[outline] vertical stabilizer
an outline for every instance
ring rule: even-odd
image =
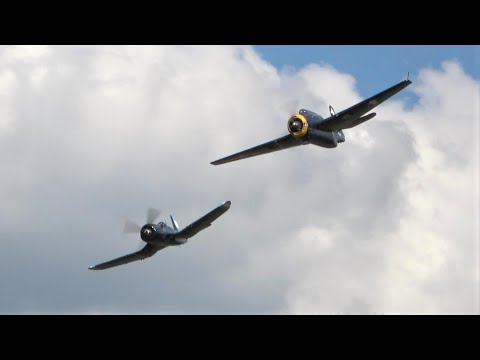
[[[177,222],[173,216],[174,215],[170,215],[170,216],[174,229],[177,231],[181,230],[180,229],[180,228]]]
[[[332,106],[329,106],[329,111],[331,116],[334,116],[336,114]]]

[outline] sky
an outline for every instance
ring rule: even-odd
[[[461,46],[1,46],[0,51],[0,161],[3,170],[0,179],[0,314],[478,314],[480,297],[479,236],[479,138],[480,132],[479,47]],[[355,128],[345,130],[346,142],[331,150],[310,145],[216,166],[209,162],[287,134],[286,121],[298,108],[306,108],[326,117],[329,104],[338,112],[405,79],[408,71],[413,84],[375,109],[377,117]],[[87,267],[137,250],[141,243],[139,236],[121,233],[126,217],[142,224],[148,206],[160,208],[165,222],[172,213],[184,227],[226,200],[232,200],[231,210],[183,246],[164,249],[151,258],[104,271],[89,271]]]

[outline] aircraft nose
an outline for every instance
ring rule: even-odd
[[[302,126],[301,122],[297,120],[296,120],[292,122],[290,126],[291,130],[294,132],[300,131]]]
[[[229,209],[231,205],[231,201],[227,201],[223,203],[222,206],[223,207],[228,209],[228,207]]]

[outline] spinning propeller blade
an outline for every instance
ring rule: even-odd
[[[155,221],[159,216],[161,212],[160,210],[152,208],[149,208],[147,211],[147,215],[146,222],[149,224],[153,224]]]
[[[125,222],[124,229],[124,233],[131,234],[137,234],[139,233],[141,229],[140,225],[137,224],[132,221],[127,219]]]

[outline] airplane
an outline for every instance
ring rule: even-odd
[[[225,201],[213,210],[191,224],[181,229],[174,217],[169,215],[174,228],[169,227],[166,223],[162,222],[155,224],[155,220],[159,217],[161,211],[151,208],[147,209],[147,223],[142,228],[128,219],[125,224],[124,232],[129,233],[136,233],[140,232],[141,239],[147,243],[141,250],[88,268],[91,270],[102,270],[106,269],[151,257],[158,251],[170,246],[177,246],[187,243],[188,239],[192,237],[212,224],[212,222],[225,213],[231,207],[231,201]]]
[[[338,113],[335,112],[332,106],[329,106],[330,116],[325,119],[313,112],[302,108],[298,113],[290,117],[287,123],[287,127],[289,134],[274,140],[214,161],[210,164],[219,165],[238,160],[286,149],[300,145],[312,144],[326,148],[335,148],[340,143],[345,141],[344,129],[349,129],[361,124],[374,117],[376,113],[365,114],[412,83],[407,79],[389,88]]]

